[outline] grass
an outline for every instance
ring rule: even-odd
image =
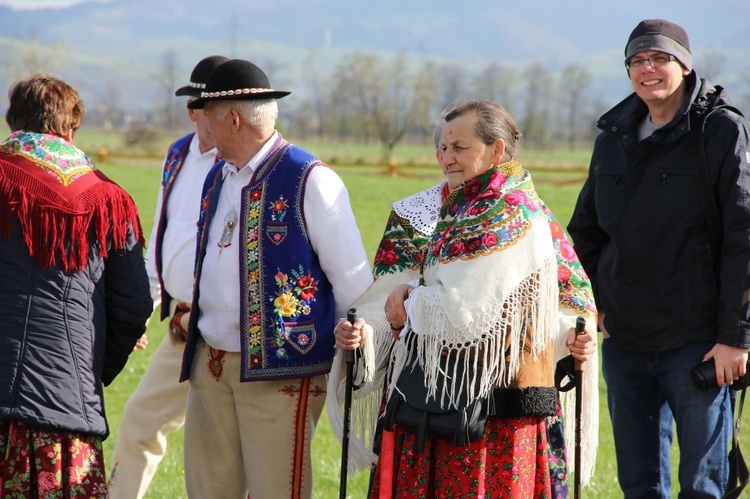
[[[383,230],[391,202],[435,184],[441,177],[436,163],[433,169],[419,168],[405,170],[410,176],[389,177],[383,167],[345,165],[333,167],[347,186],[365,247],[371,261]],[[529,152],[524,155],[524,165],[532,171],[538,191],[557,216],[563,225],[567,224],[585,174],[588,151],[561,153],[557,156],[548,152],[537,153]],[[98,165],[102,170],[128,190],[138,204],[144,229],[150,232],[160,176],[160,159],[137,160],[129,159]],[[148,329],[151,345],[148,350],[133,353],[124,371],[105,392],[107,411],[112,435],[105,443],[105,457],[109,465],[122,410],[129,395],[136,387],[158,343],[166,332],[165,324],[153,319]],[[331,430],[324,412],[313,441],[314,497],[324,499],[338,496],[339,484],[340,445]],[[606,386],[600,378],[600,426],[597,464],[592,486],[583,492],[586,497],[613,497],[622,496],[617,483],[613,441],[606,405]],[[182,461],[182,430],[170,435],[167,455],[162,462],[146,497],[153,498],[186,498]],[[355,498],[366,497],[368,473],[349,477],[348,496]],[[411,158],[429,158],[430,149],[414,147]],[[360,150],[346,154],[371,158],[372,151]],[[677,463],[679,456],[677,449],[673,448],[672,462]],[[318,143],[306,143],[306,147],[313,151]],[[746,449],[750,444],[750,440],[746,437],[741,440]],[[337,148],[331,146],[326,150],[329,154]],[[744,416],[743,421],[747,427],[749,416]],[[559,171],[556,166],[567,166],[565,170]],[[678,484],[676,476],[673,472],[673,483]],[[408,158],[400,163],[407,164]]]

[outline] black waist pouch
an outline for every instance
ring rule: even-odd
[[[396,424],[401,429],[417,436],[417,451],[422,454],[427,438],[438,438],[457,446],[464,446],[480,438],[484,432],[488,411],[488,399],[477,397],[479,380],[481,376],[481,364],[474,378],[474,383],[461,396],[456,407],[443,407],[440,402],[434,398],[428,399],[424,372],[419,362],[408,361],[395,384],[400,392],[394,391],[387,404],[384,419],[384,428],[391,432]],[[462,379],[465,368],[463,357],[446,355],[441,357],[441,371],[450,375],[455,371],[457,379]],[[439,377],[436,394],[441,394],[446,380],[445,376]]]

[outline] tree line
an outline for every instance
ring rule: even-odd
[[[597,132],[595,125],[598,116],[610,106],[591,93],[592,73],[582,64],[570,64],[557,70],[539,60],[521,65],[491,61],[478,69],[469,70],[459,62],[415,61],[405,53],[387,57],[361,52],[351,52],[338,60],[332,70],[323,68],[315,52],[307,57],[292,89],[299,97],[281,106],[280,126],[293,137],[381,144],[381,161],[389,162],[397,145],[402,142],[425,143],[432,141],[433,128],[445,109],[465,97],[486,98],[500,103],[510,112],[523,132],[525,147],[539,149],[589,147]],[[88,108],[87,121],[88,126],[128,131],[135,141],[156,138],[160,133],[173,134],[175,129],[189,126],[182,104],[174,96],[174,91],[184,79],[175,50],[166,50],[149,79],[156,90],[151,111],[135,113],[119,104],[120,89],[113,83],[104,81],[103,99]],[[60,68],[65,50],[64,44],[27,43],[15,55],[15,60],[4,72],[8,83],[37,72],[55,73]],[[291,69],[282,63],[267,58],[258,62],[273,83],[283,81],[282,75]],[[713,79],[725,66],[721,54],[708,54],[699,74]],[[742,77],[744,89],[750,88],[750,69]],[[750,99],[750,93],[739,94],[740,107]]]

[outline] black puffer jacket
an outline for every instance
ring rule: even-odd
[[[701,341],[711,341],[739,347],[750,347],[750,312],[745,294],[750,286],[748,271],[750,260],[750,163],[748,122],[736,114],[722,109],[710,116],[705,128],[704,141],[709,172],[722,220],[723,241],[719,257],[719,268],[714,268],[706,218],[701,204],[695,170],[696,135],[691,129],[697,118],[714,106],[728,102],[725,93],[692,72],[686,81],[691,103],[668,124],[643,141],[637,142],[637,127],[647,114],[647,106],[634,93],[602,117],[597,125],[603,130],[596,141],[589,173],[568,228],[578,255],[592,282],[599,309],[606,313],[605,325],[612,338],[625,347],[646,351],[661,351]]]
[[[94,247],[90,250],[88,266],[82,271],[65,272],[58,268],[45,269],[31,259],[22,240],[19,225],[14,218],[9,240],[0,236],[0,419],[18,420],[29,424],[57,430],[73,431],[105,436],[109,433],[104,410],[102,384],[108,385],[123,368],[137,340],[145,330],[145,322],[153,310],[141,246],[131,234],[125,250],[111,250],[105,260]]]

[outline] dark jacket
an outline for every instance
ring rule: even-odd
[[[9,238],[0,237],[0,419],[15,420],[57,431],[72,431],[104,436],[108,434],[103,401],[103,385],[108,385],[123,368],[137,340],[145,330],[145,322],[153,310],[141,245],[130,232],[125,248],[121,250],[110,249],[105,260],[92,245],[86,269],[66,272],[58,267],[44,268],[31,258],[22,238],[18,221],[14,218]]]
[[[701,204],[696,175],[696,120],[713,107],[728,102],[725,92],[692,73],[686,78],[687,104],[669,123],[639,143],[637,128],[648,112],[645,103],[634,93],[601,117],[597,125],[603,130],[596,140],[588,178],[581,192],[568,228],[580,260],[591,279],[598,307],[606,316],[604,325],[612,338],[625,347],[646,351],[662,351],[701,341],[711,341],[738,347],[750,347],[750,312],[745,294],[750,286],[748,275],[750,260],[750,162],[748,138],[750,134],[747,121],[739,115],[722,109],[710,116],[705,128],[704,141],[710,178],[721,216],[723,241],[714,267],[706,217]]]

